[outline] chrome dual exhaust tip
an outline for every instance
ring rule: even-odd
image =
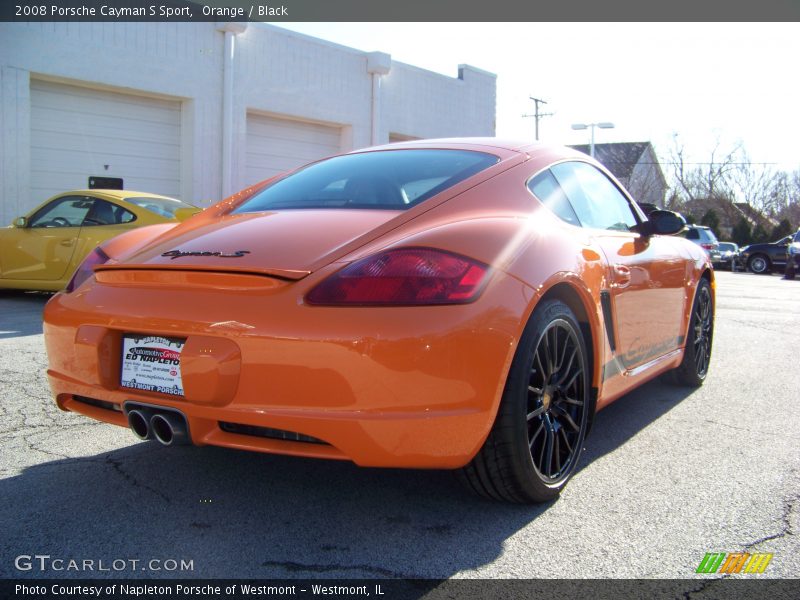
[[[186,418],[179,411],[172,409],[165,409],[158,407],[142,406],[136,405],[136,408],[128,408],[127,413],[128,425],[135,436],[141,440],[149,440],[154,439],[166,446],[191,444]]]
[[[152,435],[149,418],[141,411],[139,410],[132,410],[128,412],[128,424],[135,436],[142,440],[147,440],[151,439]]]
[[[150,429],[155,439],[165,446],[177,445],[181,445],[189,443],[188,433],[186,427],[185,420],[177,414],[168,412],[154,414],[150,420]]]

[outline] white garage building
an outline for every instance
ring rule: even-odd
[[[125,188],[174,196],[203,206],[280,171],[338,152],[401,139],[494,134],[496,76],[463,64],[454,79],[390,60],[390,55],[379,52],[366,53],[261,23],[0,23],[0,223],[6,224],[55,193],[88,186],[88,177],[122,177]]]

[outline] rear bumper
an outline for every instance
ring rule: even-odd
[[[351,461],[363,466],[434,468],[454,468],[466,464],[480,448],[492,424],[532,291],[515,279],[498,273],[477,303],[459,306],[354,309],[305,306],[291,285],[263,294],[220,294],[220,290],[161,290],[90,284],[71,294],[58,294],[46,305],[44,331],[49,360],[48,378],[59,407],[116,425],[127,426],[121,405],[128,400],[177,409],[186,416],[193,444]],[[186,394],[184,398],[119,388],[122,333],[143,333],[187,338],[180,362]]]

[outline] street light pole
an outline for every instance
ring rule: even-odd
[[[574,130],[580,130],[591,129],[590,141],[591,139],[590,148],[590,155],[593,159],[595,156],[595,127],[606,129],[615,128],[614,124],[609,122],[599,122],[597,123],[591,123],[587,124],[583,123],[574,124],[570,127]]]

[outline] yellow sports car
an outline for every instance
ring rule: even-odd
[[[179,200],[158,195],[127,190],[105,190],[92,189],[66,192],[52,197],[25,216],[15,219],[11,226],[0,229],[0,288],[58,291],[64,288],[75,270],[89,253],[99,244],[123,232],[139,227],[156,224],[181,221],[202,210]]]

